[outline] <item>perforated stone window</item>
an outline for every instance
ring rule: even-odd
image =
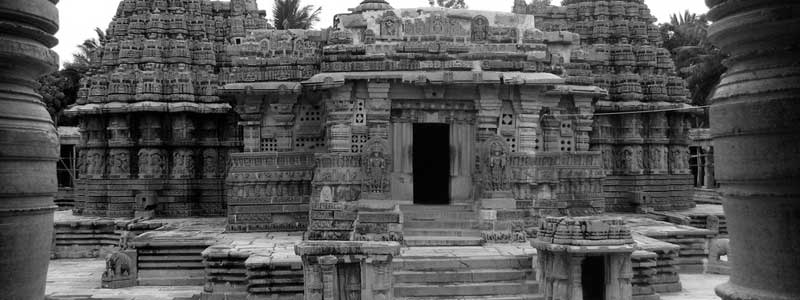
[[[352,135],[351,144],[351,152],[354,153],[362,153],[363,151],[364,146],[366,143],[368,138],[366,134],[358,134],[356,135]]]
[[[277,139],[273,138],[262,138],[261,141],[261,151],[264,152],[277,152],[278,144]]]
[[[355,125],[366,125],[366,113],[365,100],[363,99],[359,99],[355,101],[353,108],[354,112],[353,123]]]
[[[517,152],[517,142],[515,137],[506,137],[506,141],[512,153],[515,152]]]
[[[303,137],[295,139],[295,151],[301,150],[312,151],[320,150],[325,148],[325,141],[323,137]]]
[[[303,123],[312,122],[320,122],[322,119],[322,112],[320,106],[304,105],[301,108],[301,114],[300,112],[299,122],[305,122]]]
[[[560,142],[561,146],[560,150],[563,152],[572,152],[573,150],[573,141],[568,139],[562,139]]]

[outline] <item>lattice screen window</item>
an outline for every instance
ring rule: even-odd
[[[514,126],[514,118],[513,114],[507,113],[503,113],[501,116],[501,125],[504,126]]]
[[[261,151],[264,152],[277,152],[278,147],[278,143],[276,138],[262,138],[261,141]]]
[[[354,153],[362,153],[363,151],[364,146],[366,143],[368,138],[366,134],[358,134],[356,135],[352,135],[351,144],[351,152]]]
[[[573,150],[573,141],[569,139],[562,139],[560,142],[560,150],[563,152],[572,152]]]
[[[506,137],[506,141],[510,148],[512,153],[515,152],[517,152],[517,142],[515,137]]]
[[[299,120],[301,122],[320,122],[322,118],[322,112],[320,106],[304,105],[301,108],[301,112]]]
[[[354,113],[353,124],[356,125],[366,125],[366,113],[365,100],[363,99],[359,99],[355,101],[353,108]]]
[[[561,135],[564,136],[573,136],[572,123],[568,121],[563,121],[565,122],[561,122]]]
[[[323,137],[306,137],[302,138],[297,138],[295,141],[295,151],[299,150],[314,151],[321,150],[325,148],[325,142]]]

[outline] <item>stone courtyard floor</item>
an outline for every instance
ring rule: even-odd
[[[51,260],[48,272],[46,291],[47,299],[70,300],[162,300],[192,300],[194,295],[199,295],[204,287],[201,286],[181,286],[165,287],[147,286],[119,289],[100,289],[100,279],[105,267],[105,261],[101,259],[61,259],[59,260]]]

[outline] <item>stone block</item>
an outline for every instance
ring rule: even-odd
[[[359,223],[400,223],[400,217],[398,213],[359,213],[358,218]]]
[[[509,210],[516,209],[516,200],[512,198],[493,198],[489,199],[480,199],[481,207],[484,209]]]

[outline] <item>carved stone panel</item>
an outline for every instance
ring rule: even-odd
[[[362,165],[364,178],[362,190],[368,194],[364,197],[378,197],[383,198],[386,194],[390,192],[389,181],[389,173],[391,169],[391,155],[389,150],[387,141],[380,138],[374,138],[365,143],[362,159]]]
[[[511,170],[509,163],[509,157],[511,153],[509,146],[503,138],[499,136],[493,136],[484,142],[480,150],[480,161],[479,166],[481,171],[479,176],[484,191],[508,191],[510,188],[509,181]]]

